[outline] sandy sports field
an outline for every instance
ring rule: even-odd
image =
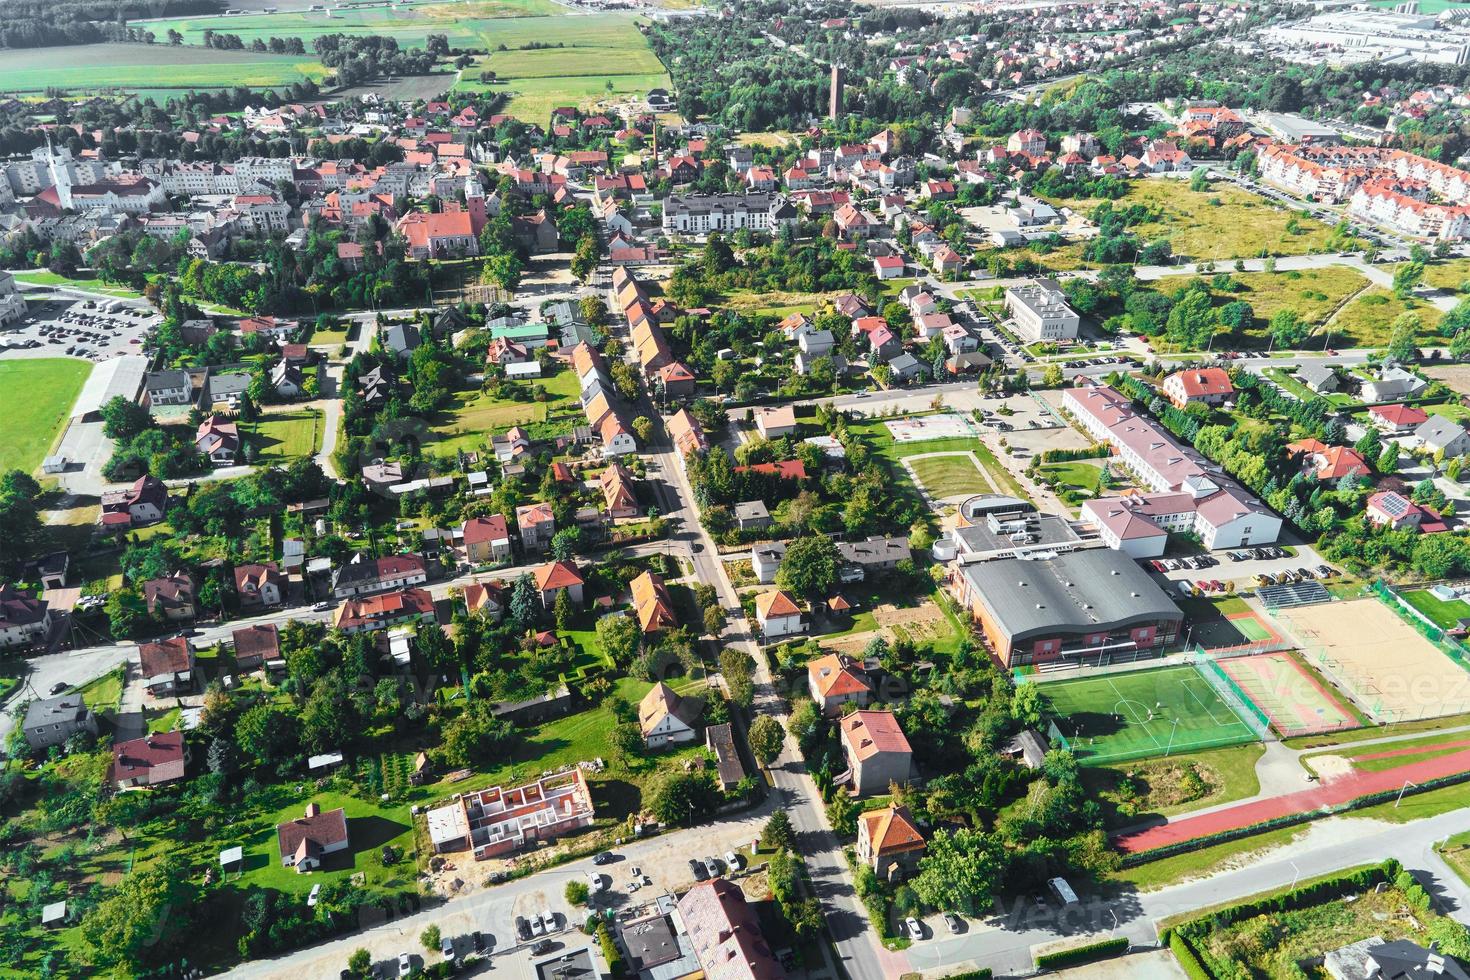
[[[1274,614],[1298,640],[1304,658],[1342,689],[1376,721],[1383,723],[1449,715],[1470,711],[1470,674],[1377,598],[1358,599],[1294,607]]]
[[[1290,655],[1285,653],[1262,654],[1218,660],[1218,665],[1268,718],[1272,725],[1284,738],[1359,727],[1359,719]]]

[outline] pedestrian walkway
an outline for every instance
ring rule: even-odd
[[[1115,838],[1115,845],[1125,853],[1136,853],[1254,825],[1285,816],[1332,808],[1365,795],[1399,789],[1410,782],[1418,784],[1470,770],[1470,748],[1405,766],[1377,772],[1358,772],[1327,781],[1312,789],[1221,808],[1209,813],[1195,815],[1161,825],[1121,834]]]

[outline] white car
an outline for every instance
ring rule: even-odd
[[[918,940],[923,938],[922,926],[918,920],[911,916],[905,919],[905,927],[912,939]]]
[[[410,954],[406,952],[401,952],[398,957],[398,977],[407,977],[411,975],[413,971]]]
[[[737,852],[732,850],[726,852],[724,856],[725,862],[731,871],[735,871],[740,869],[742,865],[741,859]]]
[[[557,914],[548,909],[543,911],[540,918],[544,931],[549,934],[556,931],[558,928]]]

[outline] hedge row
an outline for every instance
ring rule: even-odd
[[[627,975],[627,968],[620,951],[606,922],[600,919],[597,926],[597,937],[603,956],[609,967],[609,973],[612,977],[617,978]]]
[[[993,974],[991,968],[982,968],[962,973],[950,975],[943,980],[991,980]]]
[[[1042,452],[1040,458],[1043,463],[1063,462],[1084,459],[1103,458],[1110,455],[1111,451],[1109,445],[1098,443],[1087,447],[1067,449],[1063,448],[1049,449]]]
[[[1213,980],[1214,975],[1192,941],[1212,930],[1225,927],[1242,920],[1294,910],[1335,899],[1347,892],[1362,892],[1384,883],[1394,883],[1405,873],[1398,860],[1390,858],[1379,864],[1308,884],[1295,889],[1219,910],[1167,930],[1167,936],[1161,934],[1161,940],[1166,938],[1179,963],[1191,980]]]
[[[1298,824],[1387,802],[1402,795],[1415,795],[1446,786],[1470,781],[1470,772],[1462,772],[1427,781],[1404,790],[1392,789],[1361,796],[1330,809],[1314,809],[1290,814],[1257,823],[1126,855],[1122,858],[1121,867],[1128,868],[1161,859],[1195,851],[1219,844]]]
[[[1091,944],[1060,951],[1038,955],[1036,959],[1036,967],[1041,968],[1052,968],[1088,962],[1127,951],[1130,945],[1128,937],[1114,937]]]

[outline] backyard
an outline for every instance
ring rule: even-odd
[[[525,399],[494,397],[479,389],[456,393],[450,406],[432,427],[434,452],[447,456],[457,452],[483,450],[488,443],[488,437],[517,425],[530,426],[547,421],[549,415],[577,410],[579,390],[578,380],[573,370],[561,369],[556,374],[528,382],[511,383]],[[546,392],[548,400],[541,403],[531,399],[537,386]]]
[[[322,415],[314,409],[303,409],[286,412],[279,412],[262,415],[259,421],[251,427],[251,437],[257,449],[256,463],[263,465],[285,463],[295,458],[315,455],[320,448],[322,437]]]
[[[29,473],[36,470],[64,430],[71,409],[94,365],[84,360],[65,358],[0,360],[0,471],[16,469]]]

